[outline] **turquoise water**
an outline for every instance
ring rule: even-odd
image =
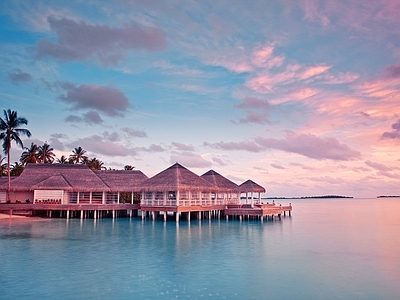
[[[314,199],[310,200],[292,200],[293,215],[279,220],[264,222],[255,221],[221,220],[183,221],[179,223],[136,219],[87,219],[82,221],[78,219],[47,219],[36,221],[0,221],[0,299],[174,299],[178,298],[253,299],[400,299],[400,199]]]

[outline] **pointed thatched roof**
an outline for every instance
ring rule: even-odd
[[[31,191],[35,189],[34,187],[38,187],[38,189],[45,189],[62,190],[69,186],[67,190],[74,191],[109,191],[110,189],[87,165],[58,164],[28,164],[20,176],[14,179],[11,183],[11,191]],[[0,186],[0,191],[7,188],[7,183]]]
[[[251,180],[248,180],[240,185],[239,186],[239,190],[241,193],[252,192],[266,192],[265,188],[259,185]]]
[[[177,163],[143,182],[140,190],[145,191],[202,191],[206,192],[217,191],[218,187],[197,175],[184,167],[178,163]]]
[[[219,188],[221,190],[226,191],[237,192],[238,186],[237,184],[231,181],[225,177],[213,170],[210,170],[207,172],[200,176],[202,178],[213,184]]]
[[[140,191],[139,187],[144,181],[148,179],[146,175],[139,170],[102,170],[93,172],[105,183],[109,186],[112,192],[138,192]]]
[[[55,188],[53,187],[58,187],[59,190],[72,191],[73,189],[71,185],[70,185],[62,175],[54,175],[36,184],[31,187],[32,190],[50,190]]]

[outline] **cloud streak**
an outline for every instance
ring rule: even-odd
[[[343,161],[353,160],[361,158],[361,152],[352,149],[346,145],[341,143],[335,138],[321,138],[311,134],[302,134],[298,135],[292,132],[288,132],[284,139],[280,139],[257,137],[253,141],[235,142],[224,142],[212,143],[204,142],[203,145],[222,150],[232,150],[254,152],[261,152],[270,149],[280,150],[291,153],[296,153],[313,159],[320,160],[328,159],[332,160]]]

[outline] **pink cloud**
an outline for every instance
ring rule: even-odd
[[[265,149],[275,149],[298,154],[311,158],[321,160],[321,159],[344,160],[344,161],[349,160],[357,159],[361,157],[361,153],[348,147],[347,145],[341,144],[336,138],[320,138],[311,134],[303,134],[297,135],[292,132],[286,134],[285,138],[280,140],[276,139],[259,137],[254,141]]]
[[[65,18],[58,19],[52,16],[48,18],[51,30],[57,33],[58,43],[54,43],[48,40],[43,39],[39,40],[35,47],[36,55],[38,58],[51,57],[64,61],[94,59],[107,66],[112,65],[116,65],[123,57],[126,50],[141,49],[149,51],[159,51],[166,48],[166,41],[164,31],[156,27],[142,28],[137,24],[132,22],[122,28],[112,28],[105,26],[89,24],[84,21],[77,22],[77,21]]]
[[[331,67],[324,64],[319,64],[321,65],[318,65],[306,68],[306,70],[302,71],[299,75],[298,77],[302,80],[305,80],[320,74],[327,72]]]
[[[208,168],[212,166],[212,163],[206,160],[202,157],[199,155],[195,154],[191,152],[186,152],[178,154],[174,155],[171,155],[170,159],[170,163],[172,164],[176,162],[180,163],[189,168]]]
[[[332,74],[324,74],[322,78],[325,80],[325,83],[333,85],[336,84],[342,84],[354,82],[356,80],[360,77],[358,74],[355,74],[350,72],[346,72],[346,73],[341,72],[334,75]]]

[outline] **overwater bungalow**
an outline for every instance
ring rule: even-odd
[[[141,210],[146,213],[150,212],[153,219],[161,212],[166,220],[168,212],[174,213],[178,222],[180,213],[185,213],[189,220],[191,212],[197,212],[200,219],[204,211],[210,214],[214,211],[219,211],[225,208],[224,202],[220,204],[217,196],[220,190],[217,186],[187,169],[178,163],[175,164],[143,182],[141,187],[142,191]]]
[[[258,193],[257,201],[255,201],[259,204],[261,204],[261,193],[265,193],[266,189],[253,181],[249,179],[243,183],[238,187],[240,194],[244,193],[246,194],[245,201],[247,205],[249,199],[249,195],[250,195],[250,199],[251,207],[254,207],[254,193]]]
[[[20,176],[13,179],[10,192],[10,201],[19,203],[48,204],[108,204],[119,203],[121,192],[128,192],[131,196],[131,203],[133,203],[134,193],[138,192],[137,185],[148,177],[138,170],[130,171],[99,171],[95,172],[85,165],[61,164],[28,164]],[[5,202],[6,196],[7,183],[3,183],[0,187],[0,196],[1,202]]]
[[[70,216],[69,212],[80,212],[81,219],[86,216],[100,217],[109,211],[114,215],[115,211],[126,211],[131,217],[134,210],[136,215],[140,212],[142,218],[150,216],[154,219],[162,215],[165,221],[168,216],[174,216],[177,222],[184,215],[189,221],[192,213],[197,219],[219,217],[230,209],[228,215],[241,215],[245,208],[247,213],[256,214],[253,200],[253,194],[258,192],[257,209],[263,209],[262,216],[268,214],[266,205],[261,206],[261,193],[266,192],[263,187],[250,180],[245,182],[239,186],[213,170],[207,172],[199,176],[176,162],[175,164],[150,178],[138,170],[110,170],[92,171],[87,165],[65,164],[28,164],[22,174],[12,180],[9,202],[6,198],[7,182],[3,177],[0,183],[0,210],[12,212],[14,210],[43,211],[58,211],[60,216]],[[250,193],[251,197],[251,205],[243,206],[240,202],[241,193],[246,193],[246,204]]]

